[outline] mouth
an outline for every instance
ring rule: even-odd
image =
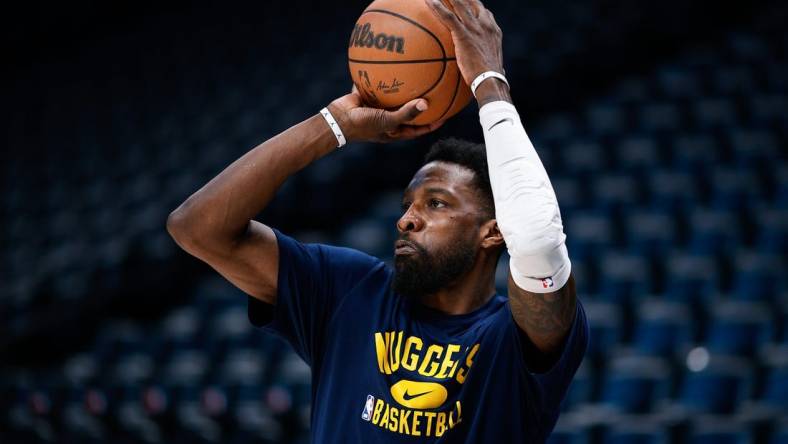
[[[415,245],[407,241],[401,240],[395,241],[395,250],[394,252],[395,256],[417,254],[418,250]]]

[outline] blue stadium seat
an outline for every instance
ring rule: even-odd
[[[650,197],[650,206],[654,208],[658,211],[671,211],[679,209],[687,209],[697,205],[697,201],[699,193],[696,178],[693,174],[686,172],[669,169],[656,169],[646,176],[645,182],[647,193]]]
[[[246,381],[243,385],[235,388],[231,396],[232,414],[234,418],[232,432],[233,439],[242,442],[264,442],[268,441],[281,442],[285,433],[284,427],[273,416],[274,412],[268,407],[281,401],[274,401],[270,395],[265,401],[265,391],[263,387]],[[287,409],[291,408],[288,403]]]
[[[780,292],[788,288],[785,270],[785,262],[778,255],[758,253],[754,251],[743,250],[736,253],[734,265],[732,296],[737,299],[768,302],[773,301]]]
[[[561,152],[562,157],[559,161],[564,171],[571,175],[581,173],[596,173],[605,170],[607,158],[601,146],[597,143],[591,142],[587,140],[577,141],[562,147]]]
[[[245,381],[261,381],[268,364],[266,357],[258,349],[236,349],[229,350],[224,362],[219,365],[218,372],[219,381],[226,385],[240,384]]]
[[[707,299],[716,293],[718,289],[719,273],[715,259],[711,256],[681,253],[674,253],[669,256],[666,264],[665,285],[665,297],[671,300],[688,302]]]
[[[773,133],[767,130],[759,129],[734,129],[729,134],[729,142],[731,146],[736,163],[739,167],[752,168],[758,168],[760,165],[767,164],[778,157],[779,149],[779,144],[778,140]]]
[[[788,344],[770,344],[761,348],[760,352],[761,360],[765,365],[765,379],[760,395],[755,401],[759,406],[782,414],[788,410]]]
[[[723,210],[732,210],[748,208],[760,199],[760,184],[756,175],[753,171],[730,167],[716,167],[711,173],[712,203],[712,207]]]
[[[718,164],[720,155],[719,150],[719,145],[712,135],[702,132],[692,132],[688,133],[680,133],[673,138],[674,143],[671,150],[674,156],[673,164],[677,169],[687,172],[695,173],[695,179],[699,179],[703,177],[702,173],[708,170],[709,166]]]
[[[627,213],[624,224],[627,247],[629,251],[635,254],[647,256],[658,255],[662,256],[668,253],[670,249],[675,248],[676,240],[675,219],[664,211],[644,210],[634,210]]]
[[[723,301],[712,306],[710,323],[706,335],[706,343],[712,352],[724,354],[753,355],[759,346],[773,339],[774,327],[768,307],[762,304],[739,301]]]
[[[602,255],[599,266],[599,294],[616,301],[621,301],[633,298],[640,298],[645,295],[652,293],[654,289],[654,284],[652,280],[651,268],[648,260],[640,255],[626,254],[609,251]]]
[[[595,134],[608,134],[617,132],[622,130],[626,122],[625,114],[621,108],[611,104],[602,103],[590,106],[586,112],[586,118],[590,130]]]
[[[593,387],[593,378],[591,366],[587,361],[583,361],[577,371],[562,402],[561,411],[570,411],[575,407],[579,405],[590,401]]]
[[[620,343],[622,335],[622,316],[620,307],[616,304],[608,302],[583,301],[590,329],[589,346],[587,352],[592,359],[606,354],[615,346]]]
[[[677,105],[671,102],[663,102],[661,103],[651,103],[646,105],[641,108],[639,118],[640,126],[643,130],[652,132],[657,131],[672,131],[680,128],[682,121],[682,114]]]
[[[567,420],[566,415],[559,416],[559,418],[551,434],[546,441],[547,444],[587,444],[591,442],[590,433],[589,428],[572,422],[571,420]]]
[[[389,257],[393,255],[393,245],[397,235],[396,227],[393,225],[385,225],[376,219],[362,219],[347,226],[340,237],[340,244],[352,248],[357,249],[371,255],[378,257]]]
[[[734,412],[739,404],[751,394],[753,371],[749,362],[745,359],[722,355],[711,355],[707,362],[691,362],[695,366],[695,371],[691,370],[684,374],[684,378],[680,385],[676,404],[692,412],[702,412],[716,414],[730,414]]]
[[[153,376],[155,368],[155,362],[152,356],[146,353],[134,352],[136,353],[128,353],[120,356],[108,370],[110,380],[114,383],[126,385],[127,384],[133,384],[137,385],[145,383]]]
[[[739,423],[735,417],[720,417],[718,418],[700,418],[693,421],[688,442],[695,444],[749,444],[753,440],[750,432],[745,425]]]
[[[240,290],[235,287],[221,276],[217,275],[202,278],[197,285],[194,292],[194,303],[205,317],[222,311],[239,303],[246,300],[246,295]]]
[[[585,203],[585,197],[583,188],[579,180],[560,176],[553,179],[551,177],[551,182],[557,197],[562,215],[570,214],[574,215]],[[569,222],[566,217],[564,223]]]
[[[692,231],[689,248],[692,252],[702,254],[729,253],[735,250],[739,245],[742,231],[735,214],[727,211],[702,208],[697,208],[690,215],[690,227]]]
[[[665,428],[651,418],[647,417],[643,420],[632,419],[636,416],[630,416],[618,420],[610,426],[604,435],[602,441],[606,444],[666,444],[670,442],[669,435]]]
[[[635,205],[641,197],[640,184],[633,176],[622,174],[609,174],[605,175],[597,175],[591,178],[590,186],[592,193],[591,200],[596,207],[604,210],[617,209]]]
[[[641,353],[670,357],[686,353],[689,349],[693,341],[693,326],[690,309],[687,304],[677,301],[667,301],[656,299],[648,299],[640,302],[636,309],[635,327],[633,341],[634,347]]]
[[[209,370],[210,362],[207,355],[199,349],[180,349],[173,352],[168,357],[161,365],[157,379],[161,383],[172,386],[185,385],[195,385],[201,382]]]
[[[724,94],[743,93],[748,93],[754,89],[755,83],[750,69],[746,66],[722,66],[714,70],[713,77],[714,88],[719,92]]]
[[[292,352],[286,354],[280,363],[274,379],[275,384],[285,388],[292,395],[293,406],[296,410],[308,407],[311,400],[311,369],[299,356]]]
[[[757,222],[756,243],[758,251],[765,253],[770,253],[781,254],[788,249],[788,205],[784,208],[780,209],[769,207],[760,208],[756,210],[755,217]]]
[[[596,256],[613,242],[613,230],[611,217],[607,213],[595,211],[576,211],[564,221],[567,238],[567,246],[570,252],[572,258],[583,259]]]
[[[203,319],[197,308],[192,306],[178,308],[174,310],[159,323],[159,331],[157,335],[161,338],[168,350],[175,348],[191,348],[195,346],[199,335],[203,327]]]
[[[142,351],[146,348],[145,337],[142,327],[131,322],[113,321],[106,325],[97,336],[97,340],[94,345],[94,352],[99,360],[103,363],[108,363],[121,356],[126,353]]]
[[[786,117],[783,111],[788,104],[788,96],[758,92],[749,96],[749,103],[748,111],[755,121],[761,122],[766,125],[777,123],[784,122]]]
[[[635,171],[639,173],[646,173],[651,171],[661,163],[659,151],[657,144],[653,137],[644,136],[624,138],[616,147],[616,154],[618,167],[625,171]]]
[[[670,368],[667,361],[656,357],[631,355],[615,357],[609,364],[608,368],[604,375],[600,402],[620,412],[641,414],[652,412],[658,401],[668,399],[671,382]]]
[[[700,83],[697,75],[690,70],[678,65],[669,65],[658,70],[657,77],[661,92],[668,97],[673,98],[695,98],[701,90]]]
[[[775,196],[774,200],[777,207],[784,210],[788,209],[788,166],[782,165],[775,169],[774,174],[774,180],[776,187]]]
[[[769,444],[782,444],[788,441],[788,418],[783,418],[778,424],[775,428],[772,434]]]
[[[694,121],[700,128],[707,129],[721,128],[730,127],[735,125],[739,117],[734,105],[729,99],[721,98],[701,98],[692,105],[693,111]]]

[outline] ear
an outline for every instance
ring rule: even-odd
[[[481,244],[481,248],[492,249],[497,248],[505,243],[503,236],[498,227],[496,219],[490,219],[482,224],[480,228]]]

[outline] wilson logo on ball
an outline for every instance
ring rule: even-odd
[[[390,52],[396,52],[404,55],[404,45],[405,41],[403,37],[391,36],[384,33],[375,34],[371,27],[371,23],[365,23],[362,25],[356,24],[350,39],[349,47],[362,47],[384,49]]]

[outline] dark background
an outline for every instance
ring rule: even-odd
[[[164,229],[167,214],[226,165],[252,147],[309,116],[349,89],[345,43],[366,2],[166,2],[76,2],[65,4],[34,3],[5,10],[0,28],[4,63],[0,197],[3,225],[0,241],[0,429],[1,442],[302,442],[308,439],[309,374],[285,345],[245,325],[245,296],[174,245]],[[515,103],[553,181],[561,206],[575,275],[592,324],[592,348],[569,394],[555,442],[630,442],[633,427],[655,442],[731,439],[736,442],[777,442],[787,436],[786,227],[788,200],[786,98],[788,83],[787,7],[780,2],[582,1],[556,2],[487,1],[504,33],[505,64]],[[435,133],[417,141],[387,145],[353,144],[324,158],[290,179],[258,219],[302,240],[352,246],[389,259],[399,196],[433,139],[451,135],[482,141],[473,104]]]

